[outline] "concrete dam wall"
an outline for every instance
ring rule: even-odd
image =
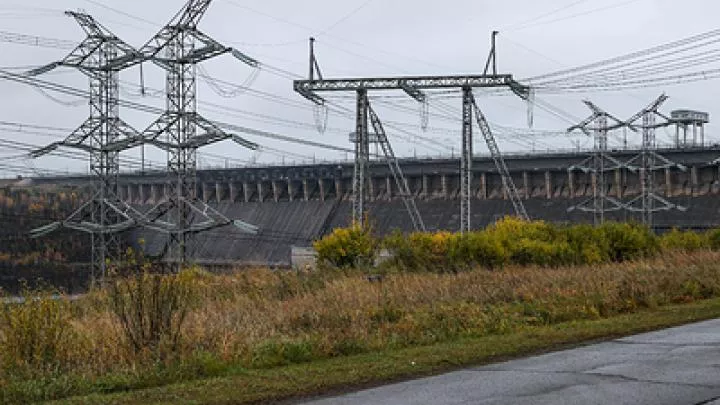
[[[264,265],[289,265],[291,246],[305,246],[335,228],[348,225],[351,207],[352,183],[352,163],[207,170],[198,172],[197,196],[230,217],[254,224],[262,230],[258,236],[248,236],[231,229],[214,230],[198,237],[198,262],[222,264],[238,263]],[[507,164],[531,218],[558,222],[591,222],[592,215],[578,211],[568,212],[568,208],[592,196],[597,179],[594,174],[567,170],[586,159],[588,154],[555,154],[506,156]],[[720,156],[720,147],[660,150],[661,155],[687,168],[667,167],[655,172],[654,181],[657,194],[688,208],[687,212],[673,211],[658,212],[655,216],[658,228],[702,228],[720,226],[720,169],[712,162]],[[401,164],[428,230],[457,230],[459,226],[459,159],[429,159],[425,160],[403,160]],[[370,169],[369,196],[369,216],[377,231],[385,235],[395,229],[411,231],[411,225],[388,167],[381,162],[374,162]],[[501,180],[490,158],[477,157],[473,163],[474,179],[472,190],[473,227],[480,228],[504,216],[513,214],[512,207],[503,190]],[[167,177],[162,172],[123,176],[119,193],[124,200],[139,206],[149,207],[165,199]],[[605,173],[606,194],[627,202],[640,194],[639,171],[618,169]],[[130,238],[144,239],[149,252],[162,252],[164,236],[147,231],[136,231]],[[35,183],[87,184],[87,177],[73,178],[35,179]],[[633,220],[638,214],[623,211],[607,214],[608,219]],[[613,151],[613,157],[623,162],[631,160],[639,151]]]

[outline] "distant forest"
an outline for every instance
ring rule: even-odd
[[[21,287],[24,279],[31,287],[40,283],[60,288],[69,292],[84,289],[89,269],[87,265],[90,258],[90,236],[79,232],[61,230],[37,239],[30,239],[29,232],[33,229],[66,218],[90,196],[89,190],[65,188],[0,188],[0,288],[7,293],[17,292]]]

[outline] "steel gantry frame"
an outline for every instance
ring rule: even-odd
[[[140,212],[121,200],[118,194],[119,153],[122,148],[119,143],[123,139],[136,136],[137,132],[119,118],[119,72],[135,64],[140,63],[142,59],[135,49],[121,40],[87,14],[69,11],[65,14],[74,18],[84,31],[87,36],[70,54],[60,61],[49,64],[28,72],[27,76],[38,76],[59,67],[74,67],[89,77],[90,86],[89,98],[90,116],[81,126],[62,141],[53,143],[30,154],[35,159],[62,147],[79,149],[90,153],[90,169],[95,178],[93,198],[82,205],[66,219],[32,230],[31,237],[40,237],[60,228],[68,228],[91,234],[91,275],[94,282],[99,275],[102,281],[105,276],[108,262],[118,259],[123,250],[118,234],[145,222]]]
[[[356,92],[356,150],[353,186],[353,221],[362,225],[364,220],[366,195],[363,180],[366,176],[367,158],[369,154],[367,125],[368,91],[401,90],[418,102],[425,103],[427,98],[423,90],[444,89],[461,89],[463,94],[462,101],[462,151],[460,169],[461,186],[460,231],[465,233],[471,229],[471,213],[473,142],[472,132],[473,122],[473,112],[479,112],[472,95],[472,88],[509,87],[513,92],[525,100],[529,98],[529,88],[515,81],[512,75],[504,74],[497,74],[495,39],[497,32],[493,32],[491,49],[484,73],[480,75],[412,76],[398,77],[325,79],[320,75],[314,51],[314,41],[311,37],[310,64],[310,73],[307,80],[295,80],[293,86],[295,91],[317,105],[325,105],[325,99],[317,93],[351,91]],[[513,185],[511,177],[503,175],[507,169],[492,134],[482,122],[484,118],[481,114],[477,114],[481,129],[484,135],[494,159],[502,164],[498,165],[504,184],[509,187]],[[527,217],[519,197],[512,202],[519,202],[521,209],[515,213],[521,216]],[[509,196],[513,194],[513,189],[505,189]],[[318,77],[314,74],[317,69]]]
[[[166,111],[143,134],[140,142],[153,144],[168,151],[168,169],[172,177],[166,195],[166,201],[161,202],[146,213],[150,228],[166,233],[169,237],[166,259],[177,262],[180,269],[194,253],[191,243],[192,235],[207,230],[233,224],[245,232],[256,233],[257,227],[237,220],[231,220],[204,202],[198,200],[196,179],[197,148],[228,139],[252,150],[258,149],[258,145],[237,135],[228,134],[212,122],[197,114],[197,79],[196,66],[203,61],[228,53],[253,68],[259,68],[259,62],[234,48],[224,46],[199,30],[196,26],[211,4],[211,0],[189,0],[178,15],[138,50],[144,59],[151,61],[166,71]]]

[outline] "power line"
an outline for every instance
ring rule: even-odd
[[[561,7],[542,14],[538,16],[528,19],[501,29],[500,31],[511,31],[521,29],[529,24],[558,13],[574,7],[580,4],[585,3],[590,0],[579,0],[571,3],[567,5]]]
[[[586,11],[577,13],[551,20],[547,21],[538,22],[533,24],[526,25],[519,28],[514,29],[513,31],[517,31],[555,23],[558,22],[576,18],[592,14],[599,12],[622,7],[641,0],[627,0],[627,1],[593,9]]]
[[[680,40],[674,41],[615,57],[598,61],[583,65],[523,79],[524,82],[537,83],[549,78],[565,76],[569,74],[576,73],[630,60],[690,44],[720,35],[720,29],[716,29],[688,37]]]

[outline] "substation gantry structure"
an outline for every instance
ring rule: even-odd
[[[326,100],[317,93],[352,91],[356,92],[355,158],[353,180],[353,195],[352,218],[353,223],[363,226],[365,220],[366,210],[369,151],[372,136],[383,138],[382,144],[390,145],[381,127],[379,118],[370,105],[369,92],[376,91],[401,90],[416,101],[423,103],[427,102],[426,90],[447,89],[462,89],[462,149],[460,169],[461,187],[460,232],[469,232],[472,228],[471,216],[473,141],[473,124],[479,125],[497,169],[501,176],[508,198],[512,201],[516,214],[523,218],[529,218],[488,124],[476,102],[473,93],[473,88],[489,88],[508,87],[516,94],[525,100],[529,99],[530,89],[514,80],[511,74],[497,74],[495,38],[498,31],[492,33],[492,44],[483,75],[418,76],[361,78],[326,79],[322,77],[314,49],[314,39],[310,38],[310,64],[308,80],[294,80],[294,90],[317,105],[325,105]],[[394,155],[389,156],[383,147],[388,162],[399,186],[401,194],[417,231],[423,228],[421,219],[396,159]],[[370,117],[375,134],[369,132],[368,117]],[[393,164],[397,170],[392,170]]]
[[[107,264],[121,254],[119,234],[139,225],[169,235],[164,259],[177,263],[179,270],[194,253],[188,248],[193,234],[231,224],[248,234],[258,233],[258,227],[239,220],[232,220],[198,199],[196,187],[197,148],[228,139],[252,150],[258,149],[258,145],[237,135],[227,133],[197,113],[196,80],[196,65],[203,61],[227,53],[253,67],[258,67],[258,62],[237,50],[222,45],[198,30],[197,24],[209,7],[211,0],[189,0],[175,18],[139,50],[132,48],[86,14],[69,12],[85,30],[87,38],[65,59],[28,72],[28,76],[36,76],[62,66],[76,67],[90,78],[90,94],[91,116],[81,127],[64,140],[33,152],[32,157],[40,157],[60,147],[67,147],[89,152],[91,156],[90,170],[95,177],[96,191],[92,199],[65,220],[47,225],[32,231],[30,236],[39,237],[64,227],[92,234],[92,255],[93,275],[104,277]],[[146,144],[153,145],[168,152],[169,181],[164,200],[144,214],[118,198],[117,182],[120,169],[119,152]],[[119,71],[150,61],[167,71],[167,110],[142,133],[135,130],[119,118]]]
[[[92,198],[83,204],[66,219],[32,230],[31,237],[38,238],[63,227],[91,234],[91,269],[92,279],[105,276],[107,263],[118,259],[123,252],[119,234],[145,222],[143,214],[122,200],[118,194],[118,177],[120,169],[119,153],[124,149],[123,141],[138,133],[121,119],[119,113],[119,72],[141,62],[141,57],[134,48],[121,40],[87,14],[69,11],[65,14],[73,18],[86,33],[86,38],[67,56],[63,59],[27,72],[25,76],[38,76],[59,67],[71,67],[77,69],[89,78],[90,86],[89,96],[90,116],[82,125],[63,140],[32,152],[31,157],[36,158],[46,155],[61,147],[76,149],[90,154],[90,172],[94,177],[93,185],[94,191]]]
[[[605,222],[605,213],[610,212],[627,211],[640,214],[640,222],[652,229],[654,225],[652,216],[655,212],[673,210],[687,211],[686,207],[676,205],[656,193],[654,173],[659,170],[673,168],[686,171],[686,167],[670,160],[658,153],[655,134],[657,128],[673,125],[674,121],[658,111],[660,107],[668,98],[664,93],[646,107],[628,119],[623,121],[608,113],[589,101],[583,101],[592,110],[592,115],[580,123],[568,129],[568,132],[580,130],[594,139],[594,147],[591,156],[579,164],[570,167],[569,171],[580,171],[591,174],[593,196],[568,209],[592,213],[595,225],[599,225]],[[642,141],[640,153],[627,161],[623,162],[611,156],[608,149],[608,131],[627,128],[634,132],[642,131]],[[622,169],[639,174],[640,195],[626,202],[608,195],[606,173]],[[661,122],[656,121],[657,117],[663,118]],[[611,119],[613,124],[608,124]],[[639,119],[643,122],[638,124]]]

